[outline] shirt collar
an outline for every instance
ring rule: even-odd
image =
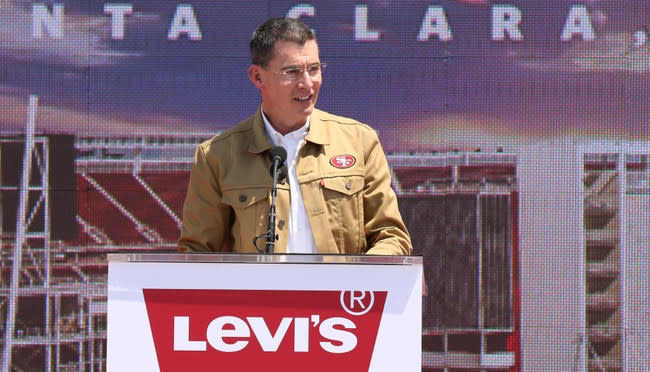
[[[308,117],[304,125],[298,129],[287,134],[283,135],[273,128],[268,119],[264,113],[262,109],[260,109],[261,114],[264,124],[266,135],[269,141],[275,146],[279,145],[283,138],[288,138],[295,140],[300,140],[304,139],[309,131],[310,123],[310,117]]]

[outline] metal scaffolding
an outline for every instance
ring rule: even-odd
[[[45,267],[49,269],[49,225],[48,186],[49,182],[47,140],[38,141],[42,144],[40,154],[35,144],[34,136],[38,96],[30,95],[29,100],[24,146],[21,181],[19,187],[19,198],[17,212],[15,240],[12,262],[12,266],[4,340],[2,372],[10,372],[12,357],[12,349],[14,341],[18,295],[20,283],[20,275],[22,270],[23,248],[28,248],[28,238],[42,240],[45,254]],[[49,281],[50,269],[45,272],[46,307],[46,323],[48,331],[50,322],[49,299]],[[32,223],[37,212],[41,208],[45,212],[41,214],[43,221],[43,231],[30,231],[29,227]],[[40,183],[36,182],[35,186],[30,185],[30,179],[33,161],[35,161],[40,175]],[[30,191],[36,191],[40,194],[35,205],[29,210],[29,197]],[[48,362],[51,356],[48,352],[47,356]]]

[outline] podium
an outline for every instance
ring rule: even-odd
[[[141,371],[415,371],[421,371],[422,257],[408,256],[339,255],[292,255],[151,253],[147,254],[108,254],[107,371]]]

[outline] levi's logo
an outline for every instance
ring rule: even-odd
[[[387,294],[381,291],[222,290],[143,289],[146,306],[159,365],[161,372],[180,371],[338,371],[344,366],[347,371],[368,371]]]

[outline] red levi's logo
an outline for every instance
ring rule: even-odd
[[[172,289],[143,289],[146,306],[158,360],[161,372],[190,371],[282,371],[286,372],[319,371],[338,371],[344,366],[345,370],[356,371],[368,371],[387,295],[387,291],[324,291],[272,290],[194,290]]]
[[[343,154],[345,155],[339,155],[335,156],[330,159],[330,164],[335,167],[338,168],[343,169],[352,167],[356,162],[356,158],[354,156],[347,154]]]

